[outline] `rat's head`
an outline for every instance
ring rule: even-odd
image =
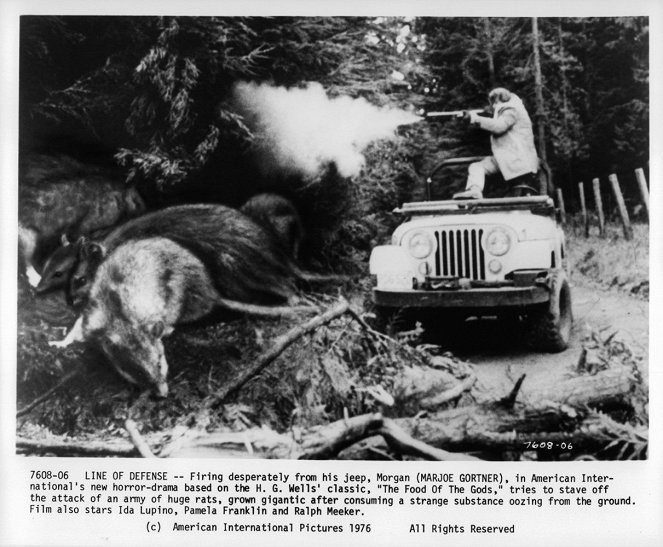
[[[157,396],[164,397],[168,395],[167,377],[168,369],[162,338],[165,332],[164,324],[160,320],[148,325],[135,324],[120,316],[110,314],[109,309],[98,306],[95,300],[85,308],[83,327],[87,337],[97,340],[105,356],[121,376],[130,382],[145,388],[152,389]]]
[[[163,343],[161,339],[163,328],[162,324],[158,323],[149,327],[143,328],[127,329],[121,332],[116,331],[104,333],[99,339],[103,350],[108,359],[120,375],[130,382],[145,388],[152,389],[157,396],[165,398],[168,394],[167,376],[168,368]]]
[[[61,246],[56,249],[47,259],[42,270],[41,279],[35,288],[36,294],[42,294],[57,290],[66,288],[69,279],[77,260],[77,247],[69,241],[64,233],[61,240]]]
[[[99,243],[87,240],[86,238],[80,238],[76,244],[76,263],[71,273],[68,283],[67,298],[69,304],[76,308],[80,308],[86,303],[96,271],[100,264],[106,256],[106,249]]]

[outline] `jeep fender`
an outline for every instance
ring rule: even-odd
[[[412,289],[413,284],[411,279],[416,278],[422,281],[425,277],[417,272],[417,265],[415,259],[409,254],[405,248],[394,245],[385,245],[375,247],[371,254],[369,264],[369,270],[371,274],[377,276],[377,287],[383,289]]]

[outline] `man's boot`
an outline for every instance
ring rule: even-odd
[[[453,195],[453,199],[457,200],[466,199],[483,199],[482,191],[476,186],[469,186],[465,191],[457,193]]]

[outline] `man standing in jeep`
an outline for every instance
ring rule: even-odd
[[[473,112],[467,114],[470,124],[475,125],[491,133],[491,148],[493,155],[469,165],[466,190],[454,195],[454,199],[482,199],[486,175],[501,173],[507,182],[519,177],[536,174],[538,167],[538,158],[535,147],[531,120],[520,98],[504,88],[496,88],[489,92],[489,100],[493,110],[493,118],[482,117]]]

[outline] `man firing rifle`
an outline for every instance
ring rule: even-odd
[[[493,110],[493,118],[478,116],[478,111],[466,111],[464,115],[470,123],[491,133],[491,148],[493,155],[469,165],[467,182],[465,191],[454,194],[454,199],[482,199],[486,175],[501,173],[506,182],[527,175],[535,175],[538,169],[538,158],[535,147],[531,120],[520,98],[504,88],[496,88],[489,92],[489,100]]]

